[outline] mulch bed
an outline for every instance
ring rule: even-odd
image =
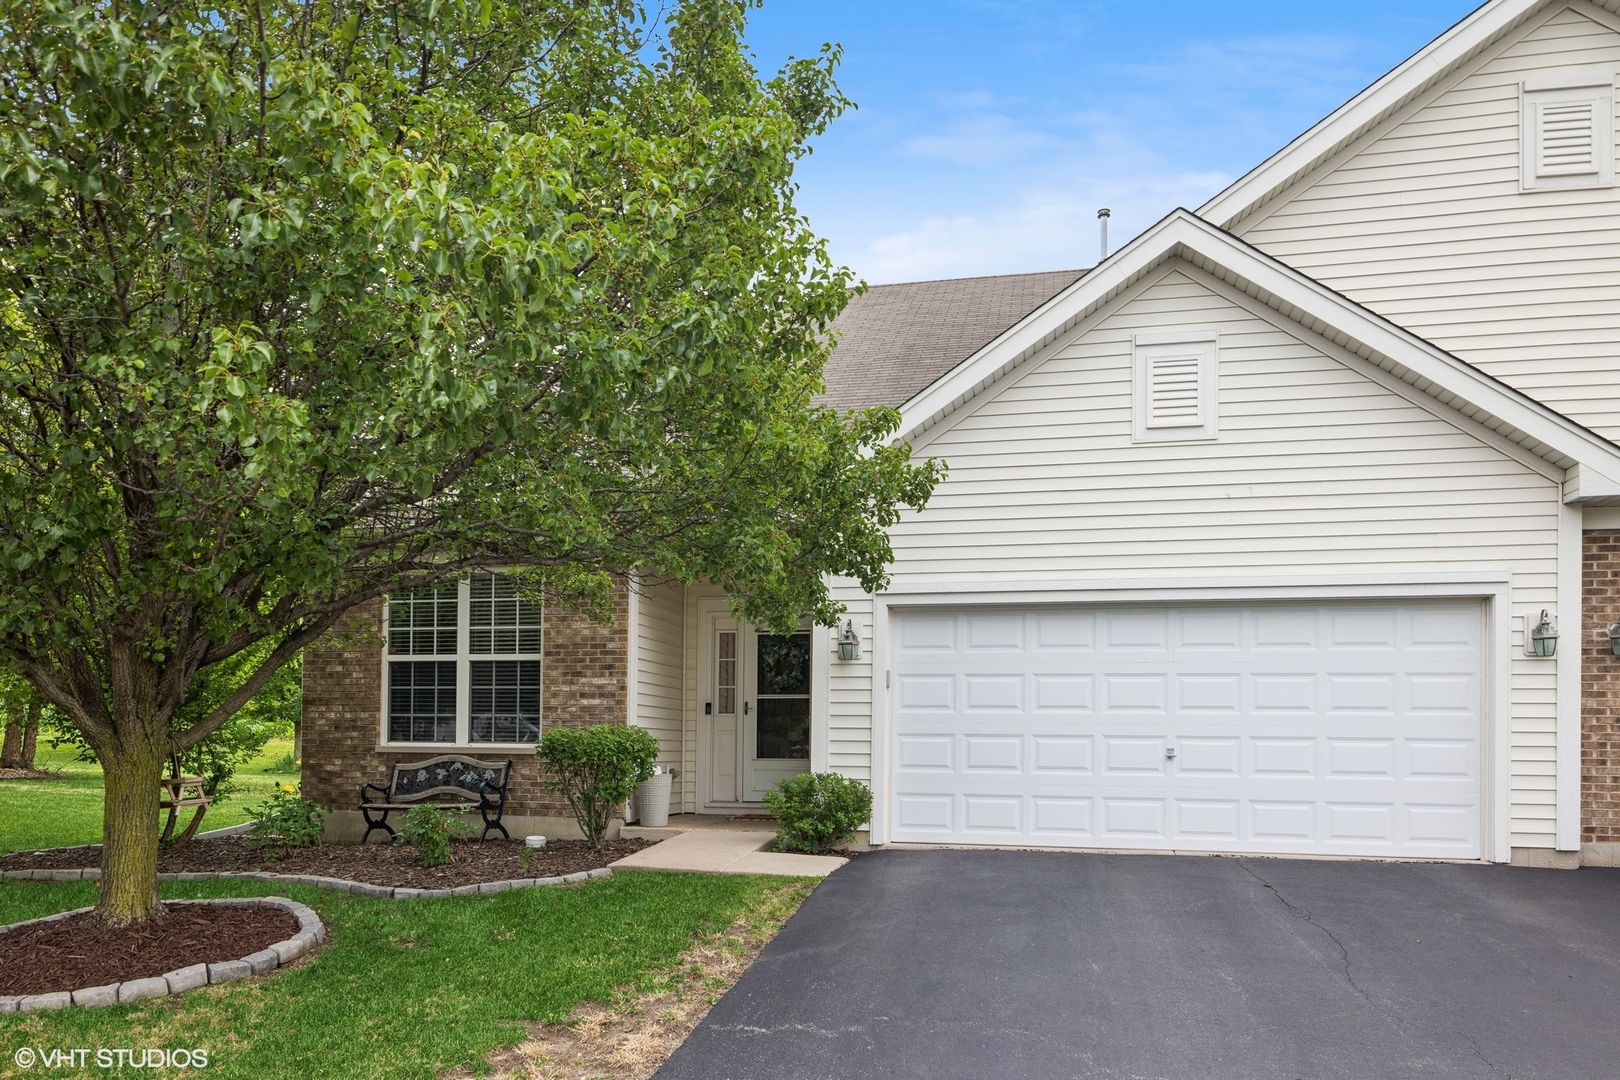
[[[235,836],[193,841],[159,852],[159,872],[261,872],[332,877],[382,886],[440,889],[493,881],[561,876],[602,867],[651,845],[649,841],[626,839],[605,842],[602,848],[594,851],[585,841],[553,840],[543,849],[532,852],[525,867],[522,852],[526,850],[522,841],[459,841],[452,843],[452,861],[444,867],[421,868],[414,847],[374,842],[366,845],[325,845],[291,850],[275,860]],[[0,857],[0,870],[93,868],[100,865],[100,847],[14,853]]]
[[[169,905],[165,916],[134,927],[112,928],[102,925],[89,913],[0,935],[0,995],[21,995],[60,992],[157,976],[196,964],[239,960],[299,933],[299,921],[283,909],[260,906],[232,904]]]

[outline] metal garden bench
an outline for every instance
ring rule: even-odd
[[[460,802],[477,807],[484,821],[481,843],[493,829],[511,839],[501,820],[513,761],[487,762],[458,755],[446,755],[423,761],[394,763],[390,783],[385,787],[368,783],[361,786],[359,808],[368,826],[361,843],[369,839],[371,832],[380,829],[392,837],[397,834],[387,821],[390,812],[407,810],[424,802]]]

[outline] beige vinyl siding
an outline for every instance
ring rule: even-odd
[[[1555,604],[1560,485],[1319,351],[1302,328],[1281,329],[1220,294],[1200,272],[1184,266],[1104,315],[1077,339],[1059,340],[999,391],[943,424],[917,453],[944,458],[951,470],[923,514],[909,515],[893,529],[895,585],[1007,581],[1365,575],[1511,571],[1513,612]],[[1194,445],[1132,444],[1131,370],[1133,334],[1196,327],[1220,331],[1219,439]],[[1544,848],[1554,844],[1555,664],[1515,655],[1511,663],[1511,843]],[[871,695],[884,693],[868,669],[839,665],[832,683],[833,767],[856,776],[869,760]],[[839,591],[861,627],[871,618],[857,589]]]
[[[872,633],[873,603],[853,579],[835,578],[829,582],[833,597],[846,606],[845,618],[852,622],[862,639],[861,657],[855,661],[837,660],[836,634],[830,652],[828,686],[828,769],[871,784],[873,759],[871,742],[874,644]]]
[[[1273,208],[1236,226],[1247,241],[1609,438],[1620,438],[1620,188],[1520,191],[1520,83],[1527,78],[1599,70],[1620,73],[1620,33],[1573,9],[1559,8],[1428,102],[1421,102],[1283,196]]]
[[[684,704],[685,677],[683,652],[685,612],[685,592],[678,584],[651,580],[638,583],[637,624],[634,628],[634,646],[638,652],[635,669],[635,717],[637,725],[650,731],[660,740],[660,764],[680,770],[678,795],[671,798],[678,806],[683,799],[689,771],[687,767]]]

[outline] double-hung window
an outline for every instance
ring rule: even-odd
[[[478,573],[460,581],[440,583],[388,601],[386,742],[454,745],[533,743],[540,734],[541,649],[541,612],[538,604],[518,596],[514,581],[500,573]]]

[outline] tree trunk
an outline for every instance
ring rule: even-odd
[[[158,822],[160,787],[166,754],[154,746],[98,751],[105,776],[104,828],[99,899],[95,914],[107,925],[126,926],[163,914],[157,891]]]
[[[0,744],[0,768],[19,769],[25,767],[21,764],[24,735],[24,727],[21,714],[6,718],[0,718],[0,723],[4,723],[4,733],[3,744]]]
[[[44,704],[38,696],[34,694],[31,698],[22,740],[21,757],[21,767],[30,770],[35,768],[38,735]]]

